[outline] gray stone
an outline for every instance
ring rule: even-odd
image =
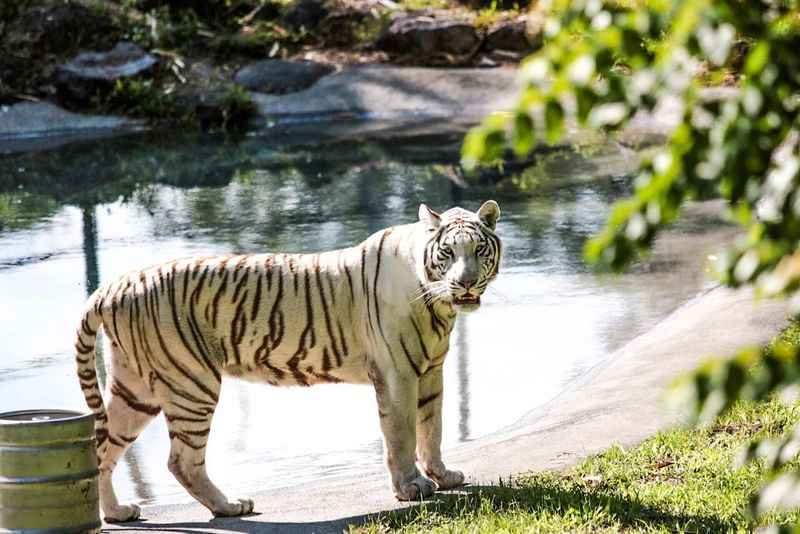
[[[139,76],[150,72],[157,63],[155,58],[133,43],[125,42],[119,42],[110,52],[85,52],[80,54],[70,62],[57,68],[54,77],[59,99],[71,103],[87,103],[96,93],[108,91],[113,87],[117,80]]]
[[[24,102],[6,106],[0,106],[0,153],[32,149],[53,148],[72,141],[107,137],[142,130],[145,126],[144,121],[115,116],[85,115],[67,111],[47,102]]]
[[[423,62],[425,58],[438,54],[449,54],[457,56],[468,56],[474,53],[481,44],[481,37],[475,27],[467,21],[455,19],[439,19],[426,14],[413,14],[401,15],[394,19],[388,27],[383,30],[376,40],[375,47],[391,53],[412,56],[417,56]]]
[[[487,33],[484,46],[487,51],[502,50],[524,53],[529,52],[534,50],[534,46],[527,34],[527,25],[525,19],[516,19],[518,20],[504,21],[500,22],[492,27]]]
[[[374,8],[370,9],[363,6],[355,6],[335,10],[320,21],[316,29],[316,36],[324,42],[326,47],[339,47],[348,48],[361,40],[360,34],[374,28],[376,32],[382,28],[383,24]]]
[[[233,78],[236,83],[250,90],[264,93],[283,94],[303,90],[313,85],[322,77],[334,72],[335,67],[331,65],[318,63],[310,61],[289,61],[277,59],[273,60],[264,60],[246,66],[237,72]]]
[[[409,116],[446,117],[477,121],[490,111],[513,109],[519,89],[515,69],[458,69],[403,67],[378,65],[347,67],[322,79],[312,87],[304,91],[281,96],[255,93],[253,99],[263,117],[312,116],[333,116],[337,114],[353,114],[397,119]]]
[[[283,18],[283,22],[292,29],[297,30],[304,28],[308,30],[314,29],[330,12],[329,8],[325,4],[324,0],[297,0],[290,5]]]

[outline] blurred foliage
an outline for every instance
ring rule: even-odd
[[[275,57],[281,49],[293,49],[300,45],[310,42],[312,36],[304,29],[292,30],[277,22],[269,20],[265,21],[258,21],[250,25],[246,33],[240,32],[226,33],[210,42],[210,46],[218,57],[223,58],[232,54],[238,54],[255,58]]]
[[[515,112],[492,114],[466,136],[462,162],[468,169],[496,161],[509,151],[524,157],[540,142],[556,143],[571,123],[612,132],[625,126],[639,110],[654,115],[675,114],[678,119],[663,149],[643,159],[634,181],[634,196],[615,205],[603,231],[585,245],[586,260],[617,272],[649,249],[660,228],[675,219],[684,200],[719,196],[726,200],[733,219],[747,230],[722,257],[717,267],[720,279],[728,286],[754,286],[760,296],[788,295],[800,302],[800,116],[800,7],[797,0],[751,1],[715,1],[703,0],[616,2],[558,0],[551,4],[544,47],[525,61],[520,71],[524,86]],[[701,420],[709,420],[727,410],[738,398],[762,399],[800,387],[800,358],[796,346],[777,342],[764,351],[745,349],[731,359],[710,361],[683,382],[681,390]],[[776,505],[793,506],[800,504],[800,472],[776,473],[800,451],[800,429],[775,442],[754,444],[747,455],[769,463],[771,481],[753,502],[758,514]],[[739,66],[741,78],[729,94],[712,97],[701,89],[702,71],[726,68]]]
[[[23,191],[0,192],[0,232],[6,230],[17,230],[30,227],[43,218],[49,216],[57,210],[60,205],[55,200],[44,195],[33,194]]]
[[[128,9],[120,9],[117,16],[117,22],[123,30],[123,38],[137,43],[146,48],[173,49],[180,48],[191,42],[198,36],[199,32],[205,29],[205,25],[192,9],[180,10],[172,10],[167,4],[141,13]]]
[[[175,108],[173,95],[166,94],[156,87],[152,80],[127,79],[119,79],[108,94],[96,96],[93,103],[96,108],[107,112],[120,112],[124,111],[132,116],[163,119],[176,118],[180,115],[180,111]]]
[[[198,126],[205,130],[239,131],[245,128],[250,120],[256,113],[256,108],[247,90],[237,84],[229,84],[224,91],[199,95],[179,95],[163,91],[153,80],[119,79],[110,92],[95,95],[92,104],[96,110],[108,113],[124,113],[128,115],[153,120],[178,122],[185,125]]]

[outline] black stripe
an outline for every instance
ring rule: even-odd
[[[96,337],[96,331],[91,329],[89,326],[87,316],[84,316],[84,317],[81,324],[81,328],[85,334],[92,338]]]
[[[283,297],[283,274],[282,269],[279,265],[278,270],[278,279],[277,283],[278,287],[277,294],[270,311],[269,322],[269,334],[272,342],[271,349],[274,350],[279,346],[282,340],[284,331],[283,324],[283,315],[279,308],[281,302]]]
[[[176,295],[174,281],[174,271],[175,267],[173,264],[173,272],[167,292],[170,299],[172,316],[174,325],[182,343],[195,360],[202,361],[205,365],[212,373],[217,382],[221,382],[221,373],[199,344],[196,337],[192,331],[193,336],[198,349],[199,355],[193,350],[184,333],[179,320],[176,301]],[[190,331],[193,329],[190,325]]]
[[[201,450],[205,448],[205,440],[202,445],[196,445],[193,443],[185,436],[180,433],[170,431],[169,434],[170,439],[177,439],[182,442],[189,447],[195,450]]]
[[[262,276],[259,274],[257,277],[256,289],[255,292],[251,312],[251,321],[255,321],[258,315],[262,289]]]
[[[158,415],[162,411],[160,407],[141,402],[136,399],[136,395],[123,384],[117,380],[112,383],[111,390],[112,395],[116,395],[126,403],[133,410],[153,416]]]
[[[227,288],[228,275],[228,271],[224,271],[224,274],[222,274],[222,280],[221,284],[216,293],[212,301],[212,324],[213,328],[217,328],[218,308],[219,310],[218,304],[222,294]]]
[[[323,311],[327,333],[331,341],[331,345],[336,361],[341,363],[341,355],[337,347],[337,341],[334,334],[324,290],[321,280],[319,266],[319,260],[318,257],[314,266],[316,282],[318,286],[319,294]]]
[[[212,398],[215,403],[218,401],[218,394],[211,389],[200,380],[190,371],[186,369],[183,365],[172,356],[167,347],[160,329],[157,320],[153,320],[153,325],[161,350],[173,366],[177,370],[193,383],[194,383],[197,388]]]
[[[423,353],[424,358],[430,362],[430,357],[424,342],[422,334],[416,322],[412,316],[411,320],[412,326],[413,326],[418,337],[418,340]]]
[[[137,372],[140,377],[143,376],[141,364],[139,357],[139,351],[136,339],[136,333],[134,328],[138,323],[140,318],[139,299],[135,294],[131,299],[129,315],[129,325],[131,341],[131,344],[133,348],[133,358],[137,366]]]
[[[344,265],[343,267],[348,283],[351,300],[351,305],[354,301],[354,291],[352,279],[350,271],[347,265]]]
[[[418,366],[413,360],[411,355],[407,349],[403,340],[400,336],[400,343],[404,353],[408,360],[417,377],[421,377],[421,373]]]
[[[239,293],[242,287],[246,282],[248,278],[248,276],[247,271],[245,271],[241,279],[237,285],[236,286],[231,302],[235,302],[238,298]],[[234,275],[234,282],[235,280],[235,273]]]
[[[245,291],[244,297],[237,306],[234,317],[231,323],[230,338],[235,361],[237,365],[241,365],[241,356],[239,346],[243,338],[247,325],[247,320],[244,311],[244,303],[246,300],[247,291]]]
[[[423,407],[436,399],[441,395],[441,391],[438,392],[425,397],[420,398],[418,401],[418,409],[422,409]]]

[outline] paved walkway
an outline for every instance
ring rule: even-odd
[[[665,414],[661,400],[666,385],[677,375],[695,367],[701,357],[712,354],[725,355],[746,344],[762,344],[774,337],[785,323],[787,315],[785,302],[770,301],[753,304],[751,294],[716,288],[688,302],[650,331],[635,339],[619,350],[603,365],[544,407],[529,414],[510,428],[445,452],[445,459],[452,465],[465,470],[471,482],[477,484],[496,484],[500,478],[524,471],[560,468],[616,443],[628,445],[638,442],[675,421],[675,414]],[[129,532],[240,532],[273,533],[340,532],[350,524],[363,521],[365,515],[402,506],[393,499],[382,471],[354,472],[339,480],[297,488],[269,491],[255,496],[257,514],[241,518],[213,519],[210,513],[198,504],[144,507],[144,521],[109,528]]]

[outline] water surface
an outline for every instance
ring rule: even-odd
[[[461,132],[381,130],[361,128],[344,135],[277,130],[234,140],[211,136],[184,136],[169,132],[70,145],[58,149],[0,154],[0,410],[39,408],[86,409],[74,371],[72,340],[87,295],[99,284],[129,270],[180,257],[211,254],[319,251],[353,245],[381,228],[414,220],[420,201],[440,211],[456,205],[475,210],[487,198],[497,198],[503,212],[497,231],[506,247],[500,276],[485,296],[479,312],[458,319],[445,369],[444,446],[479,438],[508,425],[554,396],[703,287],[705,279],[701,253],[729,232],[702,208],[661,242],[653,259],[621,277],[597,277],[581,263],[581,246],[586,237],[599,230],[610,202],[627,192],[633,157],[612,147],[553,152],[529,165],[511,165],[503,172],[486,172],[475,187],[462,188],[464,177],[456,164]],[[373,392],[367,387],[341,385],[280,389],[225,379],[210,438],[208,466],[217,483],[233,493],[299,485],[311,480],[352,473],[381,462],[381,441]],[[135,442],[114,475],[120,499],[141,502],[190,500],[166,469],[169,441],[161,416]]]

